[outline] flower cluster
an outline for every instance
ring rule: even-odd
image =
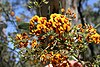
[[[99,44],[100,42],[100,36],[97,32],[95,35],[94,33],[91,37],[92,41],[97,44]]]
[[[53,52],[49,52],[51,53],[41,55],[41,57],[40,57],[42,61],[42,63],[45,63],[45,65],[48,60],[52,65],[54,67],[66,67],[67,65],[67,67],[71,64],[68,62],[68,57],[66,56],[64,56],[58,53],[57,54],[53,54]]]
[[[18,43],[20,48],[22,47],[26,47],[28,45],[28,41],[29,37],[28,37],[27,33],[23,33],[21,34],[17,34],[15,39],[17,43]]]
[[[69,22],[69,18],[67,18],[63,15],[59,14],[51,14],[49,21],[46,21],[48,20],[44,17],[42,17],[34,16],[30,21],[30,33],[34,33],[35,35],[39,35],[43,33],[46,33],[52,30],[53,30],[58,34],[62,34],[62,33],[70,31],[71,27],[71,23]],[[36,24],[36,28],[34,31],[33,29],[35,26]],[[36,22],[38,23],[35,23]]]
[[[59,54],[55,54],[51,59],[51,62],[53,66],[54,67],[69,67],[68,57],[62,55],[58,53]]]
[[[97,33],[95,27],[94,29],[92,25],[87,25],[86,23],[84,28],[83,29],[82,24],[78,24],[80,25],[77,25],[78,31],[81,32],[87,36],[85,37],[87,42],[89,43],[93,43],[98,44],[100,43],[100,34]],[[79,36],[78,39],[80,41],[82,41],[82,38],[85,38],[79,35],[77,36]]]
[[[58,14],[55,13],[50,15],[50,19],[46,20],[48,19],[45,17],[40,17],[36,15],[30,20],[29,27],[29,32],[30,30],[29,34],[25,33],[19,34],[17,34],[15,39],[20,48],[25,47],[27,47],[28,43],[30,46],[30,48],[28,48],[26,53],[25,54],[25,58],[29,58],[30,57],[34,59],[31,60],[37,60],[37,64],[40,60],[43,64],[50,63],[55,67],[66,67],[64,66],[70,67],[69,65],[70,63],[68,61],[70,57],[75,56],[74,58],[78,59],[76,60],[81,60],[79,59],[80,53],[85,52],[88,46],[88,44],[92,43],[96,44],[100,44],[100,34],[97,33],[95,28],[93,28],[93,26],[86,24],[84,25],[86,26],[82,26],[82,24],[74,25],[72,25],[72,21],[76,16],[76,14],[72,13],[70,9],[68,9],[66,13],[66,15]],[[64,12],[63,8],[62,11],[63,12]],[[32,54],[32,55],[29,54],[33,53]],[[66,56],[67,54],[67,58]],[[34,55],[34,58],[33,57]]]
[[[88,42],[92,42],[96,44],[100,44],[100,33],[99,35],[96,31],[96,29],[92,28],[94,27],[90,25],[86,27],[88,27],[86,30],[87,33],[88,31],[87,36],[87,38],[86,38]]]

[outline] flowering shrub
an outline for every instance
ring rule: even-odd
[[[30,64],[37,65],[39,63],[45,65],[52,64],[52,66],[57,67],[72,67],[70,62],[72,61],[70,60],[75,60],[76,66],[75,67],[78,65],[80,66],[77,67],[81,67],[86,65],[88,64],[84,62],[86,61],[80,59],[81,53],[83,53],[90,47],[88,47],[90,43],[95,44],[100,44],[100,34],[97,33],[95,28],[92,28],[94,27],[88,24],[85,24],[85,26],[82,26],[82,24],[74,25],[72,25],[72,21],[76,16],[69,8],[66,13],[66,15],[57,14],[55,13],[50,15],[50,19],[48,21],[46,17],[40,17],[36,15],[30,20],[29,27],[30,32],[26,33],[27,32],[17,34],[15,38],[15,47],[21,48],[20,49],[20,55],[21,59],[25,61],[26,60],[30,62]],[[96,64],[95,61],[97,62],[96,58],[94,61],[94,62],[89,61],[91,62],[87,65],[94,65]],[[82,64],[80,65],[78,64]],[[76,63],[77,62],[79,63]]]

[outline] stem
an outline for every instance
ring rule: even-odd
[[[81,5],[82,0],[79,0],[78,7],[77,6],[80,17],[82,25],[85,26],[85,22],[83,18],[82,11],[81,13],[82,3]]]
[[[83,65],[81,66],[84,66],[83,62],[76,56],[73,54],[73,55],[78,61],[79,62]]]
[[[39,7],[39,15],[42,16],[41,11],[41,7]]]
[[[98,28],[100,26],[100,22],[99,24],[98,24],[93,28]]]

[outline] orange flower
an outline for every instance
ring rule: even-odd
[[[54,36],[52,35],[48,37],[50,38],[48,39],[54,39]]]
[[[64,30],[62,26],[61,25],[59,29],[58,27],[59,32],[62,33],[64,32]]]
[[[91,34],[87,34],[86,38],[87,42],[92,42],[92,40],[90,38]]]
[[[12,10],[10,13],[11,16],[14,16],[15,14]]]
[[[34,22],[36,22],[34,20],[30,20],[30,25],[33,26],[34,26]]]
[[[29,38],[27,33],[22,33],[23,39],[28,39]]]
[[[52,27],[56,28],[56,22],[53,22],[52,25]]]
[[[37,29],[33,31],[34,34],[38,36],[43,32],[39,29]]]
[[[78,28],[82,28],[82,24],[78,24],[77,28],[78,26]]]
[[[56,25],[58,27],[62,26],[61,25],[61,23],[60,22],[56,22],[55,26]]]
[[[69,7],[68,10],[67,9],[66,14],[71,15],[72,15],[71,9]]]
[[[23,38],[21,34],[17,34],[16,36],[16,40],[22,40],[22,38]]]
[[[39,18],[36,14],[34,17],[33,16],[31,20],[34,20],[36,23],[39,19]]]
[[[26,47],[27,47],[28,43],[28,41],[24,42],[19,42],[19,48]]]
[[[33,40],[31,44],[32,48],[36,46],[37,45],[37,41],[35,40]]]
[[[21,34],[17,34],[15,40],[16,38],[16,41],[18,42],[20,49],[22,47],[26,47],[28,45],[28,41],[29,37],[28,37],[27,33],[23,33]]]
[[[73,18],[76,18],[76,14],[75,15],[74,13]]]
[[[68,33],[71,29],[71,27],[69,26],[67,26],[66,30]]]
[[[63,28],[65,31],[68,25],[64,23],[63,26]]]
[[[56,17],[57,16],[56,12],[55,14],[51,14],[50,17],[50,19],[52,19]]]
[[[38,24],[37,27],[38,30],[45,29],[47,27],[43,24]]]
[[[20,18],[17,16],[15,17],[17,22],[21,22],[21,18]]]
[[[94,43],[99,44],[100,42],[100,36],[97,32],[95,35],[94,33],[91,37]]]
[[[46,24],[47,20],[47,18],[45,17],[40,17],[38,21],[38,23],[42,24]]]
[[[88,25],[88,29],[86,31],[90,33],[96,33],[96,28],[95,30],[91,24],[89,27]]]
[[[51,62],[53,67],[68,67],[69,65],[67,61],[69,61],[67,59],[68,57],[62,55],[58,53],[59,54],[55,54],[49,59],[51,59],[50,62]]]
[[[61,12],[65,12],[65,9],[63,8],[62,7]]]
[[[61,20],[60,16],[58,16],[54,18],[55,22],[61,22]]]
[[[82,36],[80,35],[78,35],[78,41],[81,42],[82,42]]]
[[[84,30],[83,28],[82,28],[80,28],[80,32],[82,32],[83,34]]]

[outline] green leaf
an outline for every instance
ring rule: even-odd
[[[30,8],[32,8],[32,6],[27,6]]]
[[[43,2],[46,4],[48,4],[48,1]]]
[[[74,60],[79,61],[73,56],[71,56],[70,55],[69,60]]]
[[[36,0],[34,3],[35,6],[39,6],[38,2]]]
[[[21,22],[18,26],[19,29],[21,29],[29,31],[29,23]]]
[[[43,0],[44,3],[46,0]]]
[[[61,40],[58,38],[55,39],[59,42]]]

